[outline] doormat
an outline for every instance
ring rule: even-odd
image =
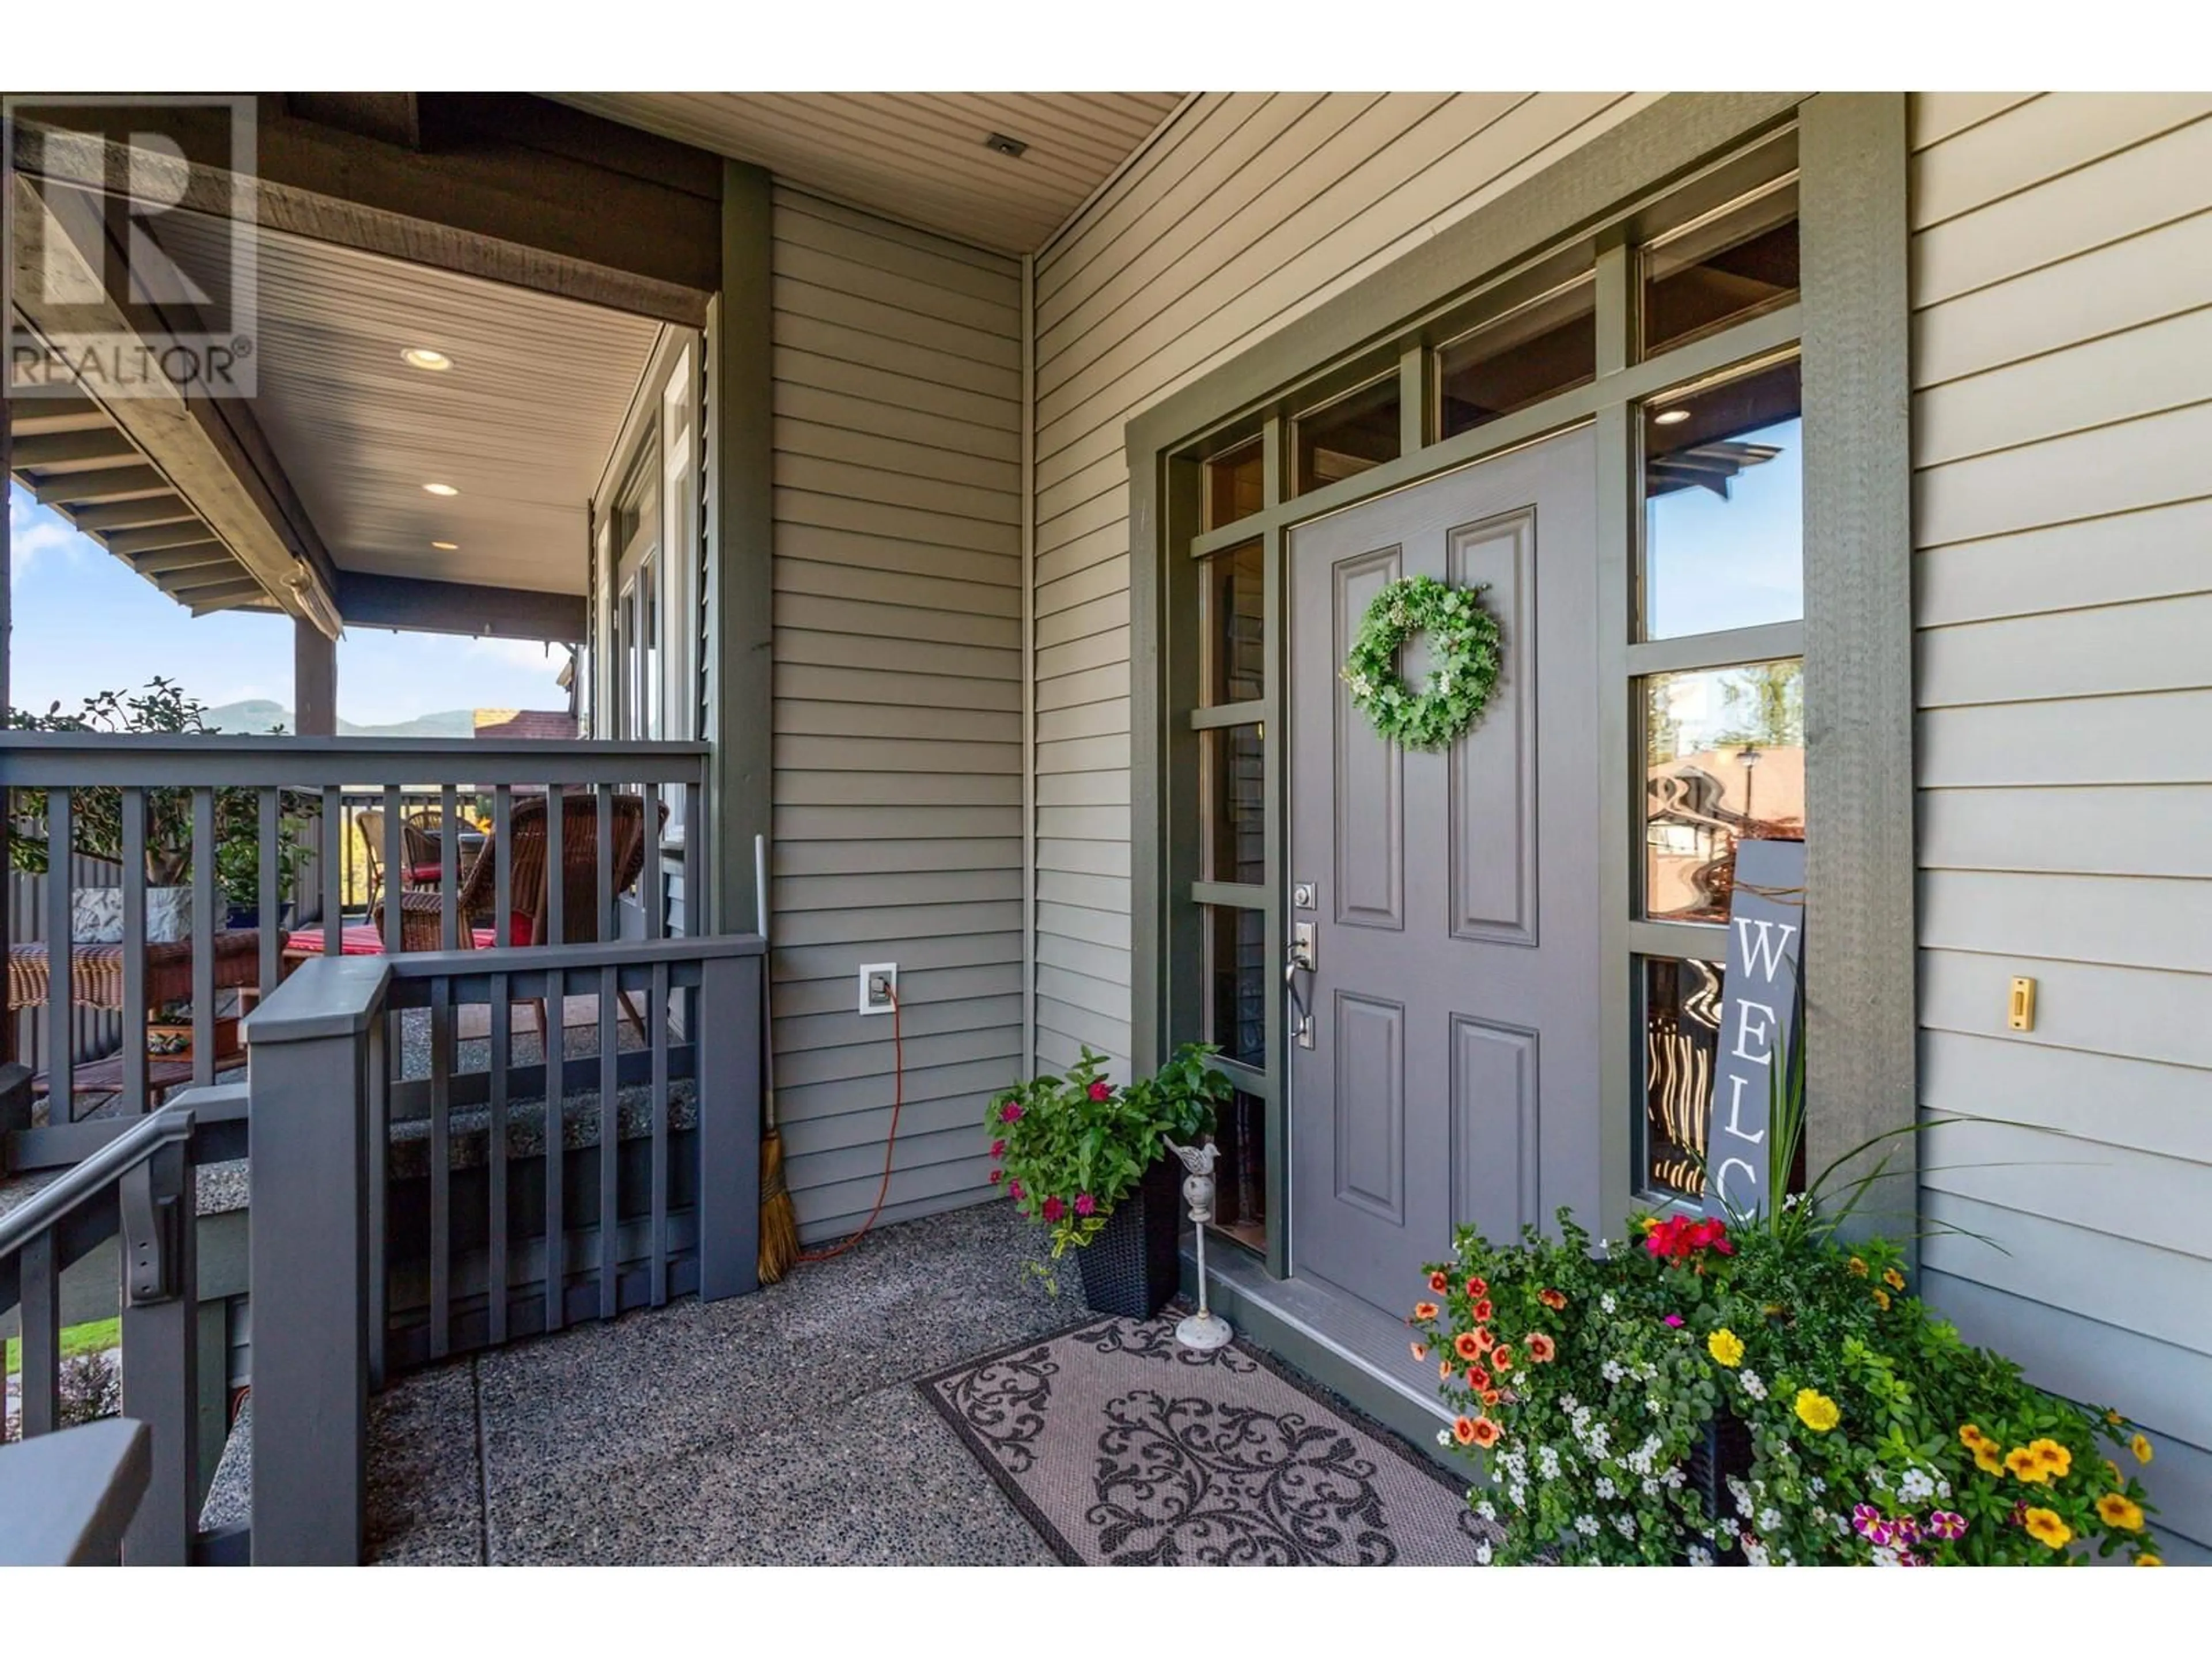
[[[1468,1507],[1465,1484],[1392,1434],[1294,1376],[1242,1340],[1208,1354],[1182,1349],[1175,1340],[1173,1321],[1097,1317],[1057,1335],[1015,1345],[924,1378],[916,1385],[1059,1557],[1068,1565],[1475,1565],[1480,1547],[1498,1535]]]

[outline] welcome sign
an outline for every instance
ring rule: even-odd
[[[1787,1075],[1796,1031],[1803,940],[1805,845],[1802,841],[1744,840],[1736,848],[1721,1025],[1706,1154],[1705,1212],[1718,1216],[1728,1207],[1746,1214],[1763,1210],[1769,1200],[1769,1139],[1773,1091]]]

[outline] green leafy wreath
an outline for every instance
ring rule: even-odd
[[[1340,672],[1354,702],[1383,738],[1418,750],[1444,749],[1480,717],[1495,686],[1502,662],[1499,623],[1476,598],[1486,584],[1462,591],[1432,577],[1422,575],[1390,582],[1371,601]],[[1425,688],[1418,695],[1405,686],[1397,672],[1398,653],[1408,640],[1425,632],[1429,636],[1432,666]]]

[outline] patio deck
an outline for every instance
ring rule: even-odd
[[[988,1205],[884,1228],[835,1261],[805,1267],[757,1295],[708,1304],[692,1298],[410,1374],[372,1403],[368,1559],[381,1564],[1051,1565],[1054,1557],[910,1383],[966,1356],[1060,1328],[1082,1316],[1072,1282],[1056,1301],[1019,1268],[1033,1242],[1009,1205]],[[236,1435],[211,1502],[210,1520],[237,1486],[246,1436]]]

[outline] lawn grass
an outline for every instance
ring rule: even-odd
[[[82,1354],[100,1352],[120,1345],[120,1316],[64,1328],[60,1334],[61,1355],[64,1359]],[[12,1376],[21,1371],[21,1338],[10,1336],[6,1342],[4,1372]]]

